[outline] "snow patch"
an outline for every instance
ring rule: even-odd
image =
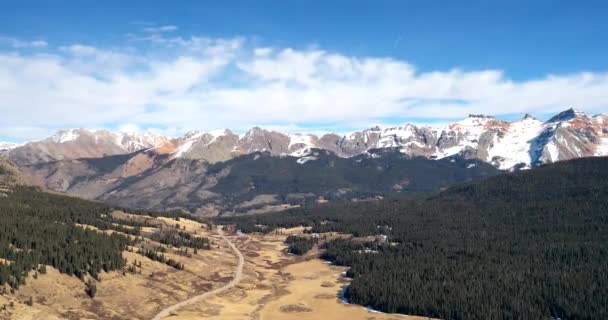
[[[212,143],[217,139],[228,134],[228,130],[226,129],[216,129],[218,130],[213,130],[206,133],[212,136],[212,139],[207,143],[208,145]]]
[[[598,146],[595,153],[596,156],[608,156],[608,137],[603,137],[605,138],[601,138],[600,144]]]
[[[439,159],[452,156],[457,154],[461,152],[464,148],[466,146],[462,145],[459,145],[448,148],[447,148],[442,151],[436,153],[437,159]]]
[[[121,132],[117,133],[112,133],[115,137],[116,143],[128,151],[131,152],[160,146],[167,140],[165,137],[148,132],[142,133],[134,133]],[[97,141],[99,135],[95,135],[96,141]]]
[[[415,127],[409,124],[401,127],[395,127],[384,129],[381,134],[379,141],[377,143],[376,147],[381,148],[386,148],[399,147],[404,145],[404,141],[411,138],[415,136]],[[407,143],[416,142],[417,141],[411,141]]]
[[[288,136],[289,138],[288,150],[292,153],[289,155],[297,157],[301,157],[305,156],[309,154],[312,148],[316,148],[319,146],[315,142],[315,136],[308,134],[294,134]]]
[[[458,144],[444,149],[445,150],[439,150],[433,155],[438,159],[456,155],[469,147],[477,150],[481,135],[489,129],[497,129],[499,130],[506,124],[501,121],[499,121],[492,117],[477,115],[470,115],[468,118],[448,125],[443,130],[440,137],[447,137],[450,139],[457,139]]]
[[[306,147],[293,152],[289,155],[296,157],[303,157],[308,155],[311,153],[311,149]]]
[[[0,142],[0,151],[8,151],[21,146],[25,144],[26,143],[20,143],[4,142]]]
[[[294,135],[289,135],[289,139],[290,139],[289,143],[288,148],[289,149],[295,145],[303,144],[304,145],[308,147],[313,147],[315,146],[313,142],[313,136],[306,134],[292,134]]]
[[[558,148],[553,141],[549,143],[548,143],[546,147],[547,151],[549,154],[549,159],[545,159],[548,160],[551,162],[555,162],[558,161],[559,157],[559,152]]]
[[[191,150],[192,147],[194,143],[202,137],[203,133],[199,132],[193,132],[187,134],[187,140],[179,146],[175,152],[175,157],[179,158],[179,157],[183,156],[183,154]]]
[[[303,164],[309,161],[313,161],[318,159],[317,158],[313,156],[304,156],[306,157],[299,158],[297,161],[298,164]]]
[[[82,129],[68,129],[64,130],[61,130],[49,138],[52,141],[56,143],[64,143],[76,140],[80,137],[80,133]]]

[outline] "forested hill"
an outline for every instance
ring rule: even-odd
[[[151,222],[160,213],[131,211],[127,212],[143,219],[115,218],[114,209],[104,204],[62,195],[43,192],[39,188],[20,184],[15,179],[19,175],[9,167],[0,167],[0,181],[13,181],[5,184],[0,190],[0,294],[16,290],[26,282],[29,276],[45,273],[47,266],[52,266],[60,272],[84,280],[98,279],[99,272],[116,270],[129,271],[122,254],[124,250],[135,250],[144,257],[166,264],[179,270],[184,270],[184,264],[172,259],[165,257],[164,253],[169,245],[175,248],[209,249],[208,238],[196,237],[179,229],[179,224],[162,227],[157,230],[158,225]],[[161,216],[177,219],[183,217],[194,218],[179,211],[163,212]],[[88,281],[87,286],[87,293],[93,297],[96,291]],[[162,246],[150,246],[144,236],[162,244]],[[142,232],[143,226],[156,231],[150,232]]]
[[[351,267],[348,274],[354,278],[346,294],[352,302],[390,312],[421,315],[445,319],[547,319],[551,317],[565,319],[608,319],[608,158],[587,158],[547,165],[537,169],[506,174],[453,187],[437,195],[421,199],[366,202],[326,206],[234,220],[244,230],[270,230],[276,226],[312,225],[312,232],[339,231],[360,236],[382,234],[388,235],[388,243],[340,240],[327,243],[325,258]]]
[[[583,158],[546,165],[533,170],[518,171],[468,183],[458,185],[451,188],[430,199],[431,201],[437,199],[449,200],[458,197],[480,205],[485,203],[499,200],[511,203],[552,200],[567,198],[588,200],[594,196],[600,197],[608,192],[608,156],[599,158]]]
[[[53,266],[61,272],[83,278],[89,275],[95,278],[100,271],[108,271],[122,268],[125,263],[121,253],[129,241],[127,237],[116,234],[109,236],[95,231],[83,229],[75,224],[84,224],[94,226],[102,230],[113,228],[111,222],[102,220],[109,213],[110,209],[100,204],[65,196],[45,193],[34,187],[17,185],[12,187],[0,197],[0,257],[4,262],[0,263],[0,288],[7,284],[14,289],[26,282],[27,275],[45,271],[45,265]]]

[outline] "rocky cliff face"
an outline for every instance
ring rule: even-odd
[[[69,160],[126,154],[151,148],[161,150],[173,159],[201,160],[212,164],[255,152],[267,152],[275,156],[286,156],[306,157],[312,148],[324,149],[345,158],[363,154],[375,149],[397,148],[404,154],[438,159],[454,156],[485,161],[500,169],[507,170],[537,166],[541,164],[581,157],[608,155],[608,117],[600,115],[591,117],[570,108],[544,122],[527,115],[520,120],[509,122],[482,115],[473,115],[440,129],[406,124],[402,126],[385,128],[375,127],[345,135],[327,134],[320,136],[308,134],[287,134],[255,127],[240,136],[228,130],[206,132],[192,132],[174,139],[155,135],[114,133],[102,130],[95,131],[82,129],[64,130],[45,140],[2,149],[12,161],[20,165],[29,165],[60,160]]]

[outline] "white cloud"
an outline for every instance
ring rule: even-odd
[[[170,32],[177,31],[178,29],[178,27],[174,25],[162,25],[164,26],[147,27],[143,29],[145,32],[152,33],[157,33]]]
[[[390,118],[411,118],[434,122],[463,117],[470,113],[501,115],[520,113],[543,114],[557,112],[573,105],[594,114],[608,110],[608,72],[587,72],[559,75],[550,75],[526,81],[512,81],[500,70],[483,70],[469,71],[457,69],[420,72],[408,62],[391,58],[355,57],[319,49],[299,50],[275,47],[251,47],[244,38],[218,39],[203,37],[166,37],[160,34],[151,34],[134,40],[150,41],[145,50],[122,47],[108,49],[80,44],[74,44],[35,54],[20,52],[0,52],[0,136],[21,139],[42,138],[53,130],[64,127],[125,127],[169,133],[173,135],[196,129],[204,130],[225,127],[241,132],[255,124],[304,131],[326,131],[311,124],[327,124],[327,131],[386,122]]]
[[[140,132],[143,130],[136,124],[130,123],[126,123],[119,126],[118,131],[120,132],[131,133]]]
[[[46,41],[42,40],[24,40],[12,37],[0,36],[0,44],[3,44],[8,45],[14,48],[42,48],[47,47],[48,43]]]

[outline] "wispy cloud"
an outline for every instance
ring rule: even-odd
[[[409,62],[387,57],[351,56],[318,48],[299,50],[274,46],[255,46],[245,38],[212,38],[200,36],[170,37],[160,34],[152,34],[135,39],[153,43],[134,50],[131,44],[110,49],[75,43],[56,49],[42,47],[36,55],[24,50],[0,52],[0,136],[18,139],[38,139],[61,127],[103,127],[141,129],[176,134],[195,129],[205,130],[225,127],[241,132],[254,125],[267,125],[292,131],[341,131],[345,128],[362,127],[378,123],[395,123],[386,119],[423,119],[429,123],[440,123],[448,119],[461,118],[470,113],[485,113],[499,116],[520,113],[545,114],[560,111],[573,105],[592,113],[606,112],[608,108],[608,72],[583,72],[546,76],[524,81],[511,80],[500,70],[467,70],[455,69],[420,72]]]
[[[14,48],[40,48],[47,47],[48,43],[46,41],[42,40],[25,40],[19,39],[14,37],[0,36],[0,44],[8,45]]]
[[[147,27],[143,29],[145,32],[152,33],[157,33],[170,32],[177,31],[178,29],[178,27],[174,25],[165,25],[161,26],[155,26]]]
[[[403,39],[403,37],[402,36],[398,36],[393,42],[393,47],[392,45],[393,49],[394,49],[398,48],[400,44]]]

